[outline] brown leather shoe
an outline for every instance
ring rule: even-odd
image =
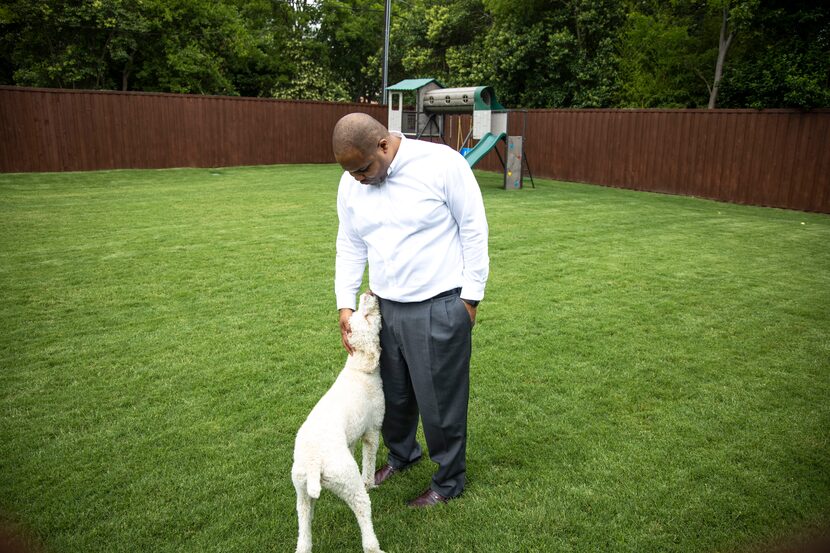
[[[397,469],[393,467],[387,463],[375,472],[374,477],[374,482],[376,486],[378,486],[385,481],[395,474],[402,471],[401,469]]]
[[[375,472],[374,479],[375,486],[379,486],[383,482],[398,473],[407,470],[422,460],[420,458],[401,468],[394,468],[388,462]]]
[[[450,499],[439,494],[430,488],[428,488],[419,496],[407,503],[409,507],[417,508],[434,506],[434,505],[447,503]]]

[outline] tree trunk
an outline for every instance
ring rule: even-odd
[[[713,84],[710,90],[710,96],[708,105],[708,109],[715,109],[725,59],[735,33],[734,31],[728,31],[728,8],[724,6],[719,39],[719,46],[714,78]]]
[[[105,59],[108,51],[108,47],[112,40],[114,35],[114,31],[110,31],[101,50],[100,56],[97,61],[96,70],[96,81],[95,88],[96,90],[101,89],[103,82],[103,75],[106,71],[106,66]]]
[[[122,71],[122,84],[121,91],[128,91],[128,80],[131,73],[132,65],[135,53],[134,50],[129,56],[128,60],[125,66]]]

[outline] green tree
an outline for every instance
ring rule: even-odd
[[[2,50],[8,69],[2,78],[4,82],[35,86],[102,89],[114,88],[181,92],[237,94],[231,69],[263,54],[236,5],[206,0],[96,0],[81,3],[68,0],[13,0],[2,3]]]
[[[188,93],[237,95],[238,91],[232,79],[231,67],[241,64],[256,54],[256,43],[237,7],[233,5],[203,0],[160,0],[155,8],[153,20],[158,27],[151,43],[143,45],[141,68],[136,73],[136,86],[141,89]]]
[[[758,10],[759,0],[709,0],[708,8],[720,15],[720,27],[718,39],[718,51],[713,80],[709,90],[708,109],[715,109],[723,73],[724,65],[731,46],[737,32],[750,28]]]
[[[700,15],[675,9],[671,12],[667,10],[630,11],[617,43],[619,73],[617,106],[624,107],[653,108],[658,107],[668,108],[699,107],[708,102],[707,79],[703,71],[714,61],[715,51],[701,37],[699,28],[708,26]]]
[[[627,21],[619,40],[619,105],[634,107],[785,107],[809,107],[830,105],[827,96],[830,61],[828,8],[808,1],[794,2],[780,0],[742,1],[711,0],[707,1],[677,0],[663,2],[655,1],[635,1],[629,4]]]
[[[272,90],[294,70],[293,62],[282,53],[291,51],[291,42],[294,38],[294,30],[296,26],[296,14],[294,8],[286,2],[275,2],[271,0],[234,0],[230,3],[236,7],[249,32],[253,47],[246,50],[246,55],[231,58],[226,71],[239,94],[243,96],[270,96]]]
[[[323,62],[332,76],[347,93],[347,99],[354,101],[377,101],[381,99],[381,81],[380,72],[367,72],[363,70],[370,58],[380,59],[383,45],[384,19],[385,2],[381,0],[330,0],[319,4],[319,26],[313,36],[318,45],[316,60]]]
[[[393,4],[389,82],[412,77],[434,77],[448,86],[491,84],[504,104],[513,107],[697,107],[705,105],[735,107],[830,106],[830,8],[808,0],[528,0],[394,0]],[[372,101],[382,99],[381,80],[384,0],[47,0],[0,0],[0,83],[52,87],[163,91],[326,100]]]
[[[803,108],[830,107],[830,8],[824,4],[805,1],[770,1],[765,3],[754,19],[752,27],[744,32],[736,44],[732,63],[725,69],[719,101],[722,107],[799,107]]]
[[[294,40],[288,43],[288,48],[284,54],[284,59],[290,67],[290,72],[280,76],[270,92],[271,97],[286,99],[301,99],[331,101],[350,101],[351,99],[344,80],[337,77],[326,65],[317,62],[314,57],[309,55],[308,41]]]
[[[396,69],[403,70],[405,76],[432,76],[449,85],[493,84],[500,99],[515,107],[608,106],[613,99],[616,80],[616,62],[613,38],[623,20],[624,13],[617,2],[606,0],[575,0],[555,3],[527,1],[519,2],[499,0],[457,0],[446,2],[421,0],[411,3],[411,8],[397,18],[392,35]]]
[[[475,63],[490,49],[485,40],[492,20],[480,0],[414,0],[405,4],[393,2],[393,10],[390,53],[390,82],[411,77],[434,77],[447,86],[468,85],[471,78],[476,78],[482,69]],[[381,61],[373,58],[371,62]]]
[[[122,40],[113,29],[120,14],[115,2],[94,2],[84,3],[37,0],[29,1],[18,0],[1,3],[0,8],[2,15],[0,39],[8,68],[3,77],[3,82],[41,86],[100,88],[112,88],[114,84],[109,73],[107,61],[110,48],[120,48]]]

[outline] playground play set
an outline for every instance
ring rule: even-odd
[[[523,188],[523,169],[526,168],[534,188],[533,178],[524,151],[524,125],[526,118],[526,111],[505,109],[497,100],[492,87],[486,86],[455,88],[445,88],[433,78],[404,80],[387,88],[388,100],[388,129],[415,138],[440,138],[444,143],[445,116],[456,114],[472,114],[472,124],[466,136],[461,140],[461,118],[459,122],[457,148],[472,168],[491,150],[495,151],[504,168],[504,188],[510,190]],[[522,135],[508,136],[508,118],[511,113],[522,113]],[[501,142],[505,142],[505,157],[500,153],[497,146]]]

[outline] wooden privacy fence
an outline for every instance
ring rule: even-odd
[[[830,109],[807,112],[795,110],[592,110],[533,110],[527,113],[525,151],[534,176],[648,191],[695,196],[738,203],[830,213]],[[511,113],[509,134],[522,134],[521,113]],[[483,160],[482,169],[500,170],[501,166],[495,154]],[[455,146],[455,137],[447,141]]]
[[[363,111],[385,121],[386,111],[384,106],[229,97],[128,92],[78,91],[0,87],[0,172],[73,171],[126,168],[205,167],[293,163],[332,163],[331,132],[340,116],[353,111]]]
[[[657,192],[688,195],[740,203],[830,213],[830,109],[807,112],[793,110],[529,110],[525,123],[526,153],[534,176]],[[332,163],[330,133],[339,116],[352,111],[363,111],[386,123],[386,110],[384,106],[166,94],[75,91],[0,87],[0,172],[89,170],[117,168],[202,167],[288,163]],[[522,114],[512,113],[509,134],[522,134]],[[484,169],[501,171],[497,156],[491,153],[479,166]],[[448,121],[446,141],[455,147],[457,124]]]

